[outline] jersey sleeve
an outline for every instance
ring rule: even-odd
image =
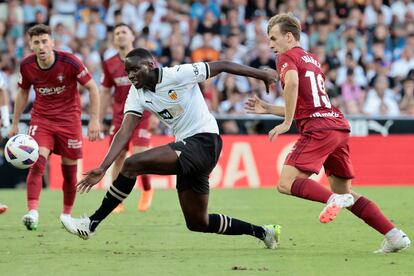
[[[28,79],[23,66],[21,66],[20,69],[19,77],[17,85],[21,88],[27,90],[31,87],[31,83],[29,79]]]
[[[289,71],[289,70],[293,70],[298,71],[298,70],[297,66],[294,60],[289,56],[285,54],[281,54],[279,57],[279,59],[277,65],[277,71],[279,74],[281,82],[284,83],[285,73]]]
[[[90,73],[83,63],[79,60],[76,56],[72,55],[72,59],[74,60],[77,65],[75,68],[76,72],[76,78],[78,82],[82,85],[85,85],[88,81],[92,79],[92,77]]]
[[[186,64],[178,65],[172,68],[175,72],[176,79],[177,83],[183,84],[188,83],[196,83],[201,82],[209,78],[210,74],[210,69],[208,63],[204,62],[200,62],[198,63]]]
[[[115,85],[108,70],[108,65],[109,64],[105,63],[103,65],[103,73],[101,81],[101,85],[107,88],[109,88]]]
[[[131,86],[129,90],[128,96],[125,103],[124,108],[124,115],[129,114],[130,114],[141,117],[144,111],[144,109],[141,103],[140,104],[140,99],[138,95],[138,92],[135,87]]]

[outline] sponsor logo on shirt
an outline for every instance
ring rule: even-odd
[[[335,117],[335,118],[340,116],[337,112],[333,112],[334,111],[330,112],[326,112],[320,113],[322,112],[316,112],[310,115],[310,117]]]
[[[194,75],[198,76],[199,74],[199,69],[197,64],[192,64],[193,68]]]
[[[80,72],[77,76],[77,79],[80,79],[88,74],[88,72],[86,68],[84,70]]]
[[[176,91],[172,90],[169,90],[168,95],[172,100],[177,100],[178,97]]]
[[[117,86],[124,86],[131,85],[127,76],[120,76],[122,77],[118,77],[114,78],[114,81]]]
[[[36,90],[38,92],[42,95],[48,95],[59,94],[63,92],[64,92],[66,86],[64,84],[63,86],[53,87],[37,87]]]

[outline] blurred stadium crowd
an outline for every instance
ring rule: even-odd
[[[268,66],[275,69],[274,55],[267,46],[267,19],[276,13],[291,12],[302,22],[301,44],[304,49],[312,51],[319,57],[326,73],[326,88],[334,104],[340,107],[345,114],[388,115],[414,115],[414,3],[410,0],[389,1],[375,0],[285,0],[203,0],[197,1],[175,0],[56,0],[52,1],[38,0],[10,0],[0,2],[0,74],[6,74],[10,105],[14,102],[20,60],[30,53],[25,32],[30,27],[40,22],[52,26],[57,49],[73,52],[84,62],[99,84],[102,74],[101,61],[117,53],[111,44],[113,25],[122,22],[129,24],[136,32],[135,46],[150,49],[163,66],[172,66],[180,63],[226,59],[260,68]],[[261,82],[241,77],[222,74],[217,78],[202,83],[202,90],[212,112],[219,114],[243,114],[243,103],[247,96],[256,93],[269,102],[284,104],[280,86],[276,87],[267,95]],[[84,95],[83,103],[85,114],[88,109],[88,97]]]

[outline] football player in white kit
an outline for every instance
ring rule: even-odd
[[[111,145],[105,158],[99,167],[88,172],[85,178],[78,183],[78,192],[87,192],[102,179],[107,170],[127,143],[145,108],[151,112],[172,129],[177,141],[133,155],[126,159],[119,175],[110,188],[97,211],[91,216],[78,219],[68,218],[61,221],[69,232],[85,239],[93,235],[98,224],[110,214],[113,209],[129,195],[135,184],[136,177],[143,174],[177,175],[177,190],[181,207],[188,229],[192,231],[230,235],[250,235],[262,240],[267,248],[275,248],[279,242],[280,226],[276,225],[259,226],[220,214],[209,214],[207,210],[209,195],[209,175],[217,163],[222,147],[222,142],[216,120],[209,111],[199,87],[198,83],[223,72],[262,79],[267,87],[276,80],[276,75],[272,72],[257,69],[227,61],[205,62],[179,65],[169,68],[157,68],[155,60],[147,50],[138,47],[127,54],[125,61],[125,69],[132,84],[124,109],[124,120]]]

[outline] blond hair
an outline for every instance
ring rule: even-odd
[[[301,28],[299,20],[297,20],[290,12],[289,14],[286,13],[282,14],[278,14],[269,19],[267,33],[269,34],[270,30],[276,25],[279,25],[280,31],[283,35],[289,32],[293,35],[296,40],[299,41],[300,39]]]

